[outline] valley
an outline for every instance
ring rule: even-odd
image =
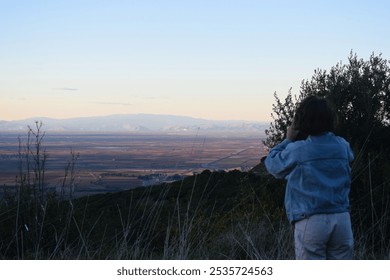
[[[198,133],[187,133],[126,133],[122,132],[114,133],[48,133],[43,137],[42,147],[47,155],[47,159],[45,163],[45,188],[53,190],[66,189],[74,189],[75,196],[118,191],[179,180],[187,176],[199,173],[206,169],[213,170],[230,170],[235,169],[246,171],[258,164],[261,157],[266,154],[261,139],[261,135],[253,134],[213,133]],[[0,138],[0,187],[12,189],[20,178],[20,174],[26,174],[26,157],[23,153],[27,137],[14,133],[1,133]],[[66,175],[66,166],[74,164],[74,170],[72,174],[69,167]],[[19,137],[21,148],[19,154]],[[34,171],[30,170],[31,178]]]

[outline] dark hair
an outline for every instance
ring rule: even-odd
[[[315,96],[309,96],[304,99],[299,105],[296,111],[294,118],[294,125],[295,129],[300,131],[303,135],[317,135],[322,134],[326,132],[334,132],[337,120],[336,114],[332,107],[326,99],[321,97]]]

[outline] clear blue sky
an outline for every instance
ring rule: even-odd
[[[351,50],[365,60],[373,53],[382,53],[384,58],[390,59],[390,1],[304,1],[206,0],[182,1],[68,0],[47,1],[39,0],[0,0],[0,120],[22,119],[42,116],[60,118],[135,113],[173,114],[215,119],[270,120],[274,91],[283,98],[291,86],[294,93],[298,93],[301,81],[310,78],[316,68],[328,69],[340,61],[346,62]]]

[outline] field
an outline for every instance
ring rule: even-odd
[[[45,167],[45,182],[46,188],[59,189],[63,181],[66,167],[71,158],[71,150],[78,156],[75,162],[75,196],[130,189],[139,186],[144,186],[173,181],[198,173],[206,169],[213,170],[227,170],[236,169],[244,171],[254,167],[265,153],[261,140],[261,135],[205,134],[164,134],[112,133],[108,134],[96,133],[75,133],[71,134],[61,133],[48,133],[43,137],[42,145],[48,156]],[[19,147],[19,137],[23,148],[28,136],[11,133],[1,133],[0,138],[0,185],[4,187],[15,187],[16,177],[19,173],[20,160]]]

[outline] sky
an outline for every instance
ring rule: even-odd
[[[347,63],[351,50],[366,61],[373,52],[390,60],[390,1],[334,1],[296,0],[292,1],[232,0],[112,0],[108,1],[94,0],[0,0],[0,120],[18,120],[36,117],[67,118],[119,114],[159,114],[180,115],[215,120],[270,121],[275,91],[281,99],[286,96],[290,87],[293,94],[298,94],[302,80],[309,80],[316,69],[328,69],[340,62]]]

